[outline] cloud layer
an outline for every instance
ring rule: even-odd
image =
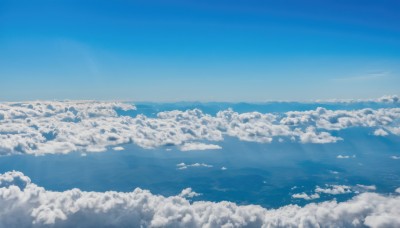
[[[220,145],[204,143],[204,141],[218,142],[223,140],[225,136],[235,137],[244,141],[264,143],[269,143],[274,140],[281,141],[289,140],[304,143],[334,143],[344,139],[332,135],[330,131],[336,131],[352,127],[363,127],[372,128],[371,133],[380,136],[391,134],[400,135],[400,108],[363,109],[357,110],[329,110],[322,108],[306,111],[294,111],[283,113],[261,113],[257,112],[239,113],[229,109],[218,112],[215,116],[208,115],[197,109],[182,111],[177,110],[158,113],[156,118],[151,118],[144,115],[138,115],[134,117],[117,114],[117,110],[125,110],[136,109],[131,105],[114,102],[59,102],[54,101],[48,102],[0,103],[0,154],[10,154],[23,153],[28,154],[67,153],[72,151],[95,152],[103,151],[110,147],[121,149],[120,145],[128,143],[134,143],[144,148],[150,148],[174,145],[184,151],[193,150],[220,149]]]
[[[399,194],[385,196],[374,193],[363,193],[346,202],[328,201],[316,204],[312,203],[302,207],[294,205],[289,205],[276,209],[266,209],[256,205],[240,206],[230,202],[217,202],[199,201],[191,202],[190,198],[199,195],[189,188],[185,189],[177,196],[166,197],[154,194],[138,188],[131,192],[87,192],[76,189],[60,192],[49,191],[32,183],[30,179],[19,172],[12,171],[0,175],[0,227],[42,227],[46,225],[52,227],[193,227],[335,227],[400,227],[400,198]]]

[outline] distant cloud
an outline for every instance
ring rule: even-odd
[[[311,200],[320,198],[320,195],[316,193],[312,194],[309,195],[303,192],[304,193],[300,193],[294,194],[293,193],[292,198],[301,199],[307,200]]]
[[[400,156],[391,156],[391,159],[398,160],[400,159]]]
[[[119,146],[111,148],[116,151],[120,151],[124,150],[124,147]]]
[[[344,159],[355,158],[356,156],[355,155],[351,156],[347,155],[338,155],[337,158],[340,159]]]
[[[234,137],[243,141],[263,143],[271,143],[274,138],[280,141],[286,139],[294,142],[323,144],[324,143],[334,143],[345,139],[332,135],[330,131],[337,131],[353,127],[361,127],[379,129],[375,134],[384,135],[383,131],[395,135],[400,135],[400,108],[392,108],[348,110],[330,110],[323,108],[306,111],[291,111],[284,113],[263,113],[255,112],[239,113],[229,109],[220,111],[214,116],[204,113],[198,109],[182,111],[176,110],[158,113],[156,117],[151,118],[141,114],[134,117],[119,114],[118,110],[125,110],[136,109],[132,105],[115,102],[71,101],[62,102],[54,101],[40,101],[21,103],[0,103],[0,155],[15,154],[31,154],[68,153],[72,151],[89,152],[99,152],[107,150],[107,148],[122,149],[121,144],[134,143],[143,148],[152,148],[164,146],[175,146],[182,151],[199,150],[210,150],[221,149],[221,146],[211,143],[221,141],[227,136]]]
[[[223,148],[218,145],[213,144],[197,143],[191,143],[187,142],[189,143],[185,143],[179,148],[183,151],[201,150],[212,150],[221,149]]]
[[[332,195],[347,194],[352,193],[359,194],[364,192],[375,191],[376,191],[376,186],[374,185],[366,185],[358,184],[354,186],[341,185],[331,184],[325,184],[325,186],[324,187],[316,186],[314,191],[312,192],[314,193],[307,194],[303,192],[304,193],[297,193],[292,195],[292,198],[298,198],[307,200],[311,200],[315,199],[320,198],[320,194],[327,194]],[[297,189],[297,186],[295,186],[290,189],[293,190]]]
[[[380,103],[397,104],[400,100],[400,99],[398,95],[385,95],[381,97],[376,99],[337,99],[319,100],[315,100],[316,103],[363,103],[367,102]]]
[[[325,185],[325,188],[322,188],[318,186],[316,187],[315,192],[320,193],[330,194],[334,195],[341,194],[351,193],[352,191],[350,186],[342,185]]]
[[[178,169],[182,170],[185,169],[192,167],[200,167],[211,168],[214,166],[203,163],[196,163],[190,164],[180,163],[176,165]]]
[[[19,172],[12,171],[0,175],[0,227],[41,227],[45,226],[58,227],[179,227],[355,227],[400,227],[400,195],[390,195],[386,196],[374,193],[363,193],[345,202],[327,201],[320,203],[312,203],[302,207],[295,205],[289,205],[275,209],[266,209],[256,205],[240,205],[230,202],[191,201],[187,199],[199,195],[190,188],[184,189],[179,195],[167,197],[156,195],[138,188],[131,192],[117,192],[113,191],[101,192],[87,192],[76,189],[60,192],[50,191],[38,186],[31,182],[30,178]]]
[[[357,81],[361,81],[372,80],[381,79],[389,76],[390,74],[390,72],[386,71],[382,71],[380,72],[376,72],[368,73],[364,75],[350,77],[336,78],[333,80],[338,81],[350,82]]]
[[[400,98],[396,95],[388,95],[384,96],[380,98],[377,100],[378,102],[389,103],[398,103],[400,100]]]

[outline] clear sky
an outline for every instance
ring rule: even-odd
[[[390,94],[400,94],[400,1],[378,0],[374,1],[328,0],[309,1],[203,0],[195,1],[185,0],[101,1],[66,1],[58,0],[40,1],[0,0],[0,100],[7,101],[45,99],[86,99],[148,101],[237,101],[302,100],[337,98],[370,98]]]

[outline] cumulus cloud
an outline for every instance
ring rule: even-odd
[[[312,194],[309,195],[303,192],[304,193],[297,193],[292,195],[292,198],[301,199],[307,200],[311,200],[320,198],[320,195],[316,193]]]
[[[384,95],[386,96],[382,96],[382,97],[377,99],[377,102],[390,103],[399,103],[400,99],[397,95]]]
[[[396,189],[395,192],[399,194],[400,194],[400,187]]]
[[[320,193],[330,194],[334,195],[341,194],[351,193],[352,191],[350,186],[342,185],[325,185],[325,188],[322,188],[318,186],[316,187],[315,192]]]
[[[111,148],[116,151],[120,151],[124,150],[124,147],[119,146]]]
[[[76,189],[69,190],[62,192],[49,191],[32,183],[30,179],[19,172],[14,171],[0,175],[0,227],[41,227],[45,226],[56,227],[192,227],[330,227],[400,227],[400,195],[390,195],[386,196],[374,193],[363,193],[345,202],[328,201],[320,203],[312,203],[302,207],[295,205],[289,205],[276,209],[266,209],[256,205],[239,205],[229,202],[189,201],[190,196],[196,196],[191,189],[184,189],[180,195],[167,197],[155,195],[148,191],[137,188],[131,192],[87,192]]]
[[[180,197],[187,198],[191,198],[202,195],[199,193],[194,192],[192,189],[193,188],[185,188],[187,189],[183,189],[179,195]]]
[[[144,148],[153,148],[163,146],[176,146],[182,150],[192,150],[221,149],[219,145],[203,142],[213,142],[222,141],[226,135],[245,141],[264,143],[270,143],[275,139],[282,142],[285,138],[303,143],[334,143],[344,139],[332,135],[330,131],[336,131],[351,127],[364,127],[377,128],[389,134],[400,135],[400,108],[365,109],[355,110],[329,110],[322,108],[306,111],[292,111],[284,113],[261,113],[257,112],[237,113],[230,109],[221,111],[214,116],[205,113],[197,109],[182,111],[177,110],[158,113],[153,119],[144,115],[129,116],[117,111],[135,109],[132,105],[115,102],[71,101],[63,102],[42,102],[10,103],[0,103],[0,154],[12,154],[21,153],[37,155],[51,153],[67,153],[72,151],[93,152],[99,152],[104,151],[108,148],[120,148],[119,145],[133,143]]]
[[[398,160],[400,159],[400,156],[391,156],[391,159]]]
[[[376,129],[378,130],[375,130],[373,134],[376,136],[387,136],[388,134],[385,130],[381,129]]]
[[[306,133],[300,134],[300,141],[303,143],[330,143],[335,142],[339,140],[343,140],[341,138],[332,136],[328,133],[326,132],[316,133],[315,128],[313,127],[308,127],[305,132]]]
[[[383,127],[390,131],[392,125],[397,126],[397,121],[400,117],[400,108],[376,109],[376,110],[367,108],[356,110],[328,110],[324,108],[317,108],[316,110],[304,111],[293,111],[285,113],[288,116],[281,119],[281,123],[288,125],[293,125],[297,126],[306,125],[315,125],[317,128],[329,130],[339,130],[351,127]]]
[[[185,143],[179,148],[183,151],[201,150],[212,150],[221,149],[223,148],[218,145],[213,144],[197,143]]]
[[[71,101],[61,102],[51,101],[53,102],[2,103],[0,105],[0,154],[8,154],[21,153],[34,154],[57,153],[67,153],[73,151],[78,151],[97,152],[106,150],[106,146],[116,145],[130,140],[121,133],[121,123],[124,119],[117,114],[118,110],[128,111],[135,108],[134,106],[117,102]]]
[[[196,163],[190,164],[180,163],[176,165],[178,169],[182,170],[185,169],[192,167],[200,167],[211,168],[214,166],[210,165],[209,165],[205,163]]]

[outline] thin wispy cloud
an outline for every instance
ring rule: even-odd
[[[373,72],[362,75],[346,77],[335,78],[332,80],[340,82],[351,81],[367,81],[372,80],[383,79],[389,77],[391,74],[391,72],[387,71],[383,71],[379,72]]]

